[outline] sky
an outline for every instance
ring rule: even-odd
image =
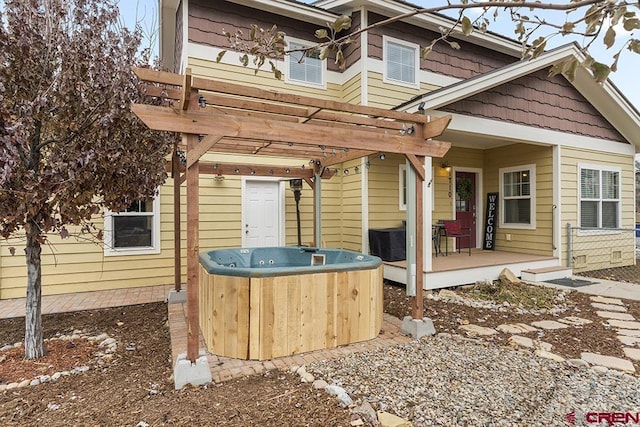
[[[621,55],[618,66],[618,71],[610,75],[610,79],[635,107],[640,111],[640,83],[638,77],[634,75],[640,68],[640,55],[627,51]],[[126,25],[134,25],[136,21],[141,22],[142,28],[148,33],[157,27],[158,17],[157,10],[158,0],[120,0],[119,5],[123,19]],[[507,14],[502,12],[496,22],[491,22],[489,30],[514,39],[514,25]],[[604,49],[604,45],[600,42],[596,42],[591,52],[594,57],[601,62],[610,64],[611,54]],[[610,51],[617,51],[616,47],[620,45],[631,36],[622,29],[617,30],[617,43]],[[566,37],[555,37],[548,44],[548,48],[565,44],[573,41]],[[411,0],[414,4],[425,7],[429,4],[435,4],[434,0]],[[558,16],[565,16],[563,11],[546,12],[549,19],[554,16],[556,21]],[[307,3],[311,3],[311,0],[302,0]],[[468,16],[473,19],[473,12]],[[158,43],[156,37],[153,43]],[[538,14],[545,16],[543,12]]]

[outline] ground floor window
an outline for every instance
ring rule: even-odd
[[[105,216],[105,255],[147,254],[152,253],[159,253],[160,249],[159,195],[154,198],[147,198],[135,201],[124,211],[117,213],[106,211]]]
[[[500,225],[504,227],[521,228],[535,228],[535,165],[525,165],[523,166],[504,168],[500,169],[500,183],[502,200],[501,209]]]
[[[580,190],[579,194],[580,204],[580,226],[584,228],[618,228],[620,223],[620,170],[615,168],[610,168],[588,165],[581,165],[579,168]]]

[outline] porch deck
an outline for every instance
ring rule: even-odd
[[[424,271],[424,289],[436,289],[467,284],[486,279],[493,280],[497,279],[503,268],[508,268],[517,276],[521,276],[521,270],[560,266],[560,259],[550,256],[543,256],[500,251],[489,251],[473,249],[470,257],[466,250],[461,253],[454,252],[446,256],[432,257],[432,271]],[[384,278],[399,283],[406,284],[406,261],[399,261],[395,262],[384,262]]]

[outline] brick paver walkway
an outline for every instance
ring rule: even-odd
[[[162,301],[166,301],[169,291],[173,289],[173,285],[161,285],[126,289],[84,292],[69,294],[42,296],[42,313],[46,314],[94,309],[131,305]],[[0,300],[0,318],[24,317],[26,298]]]
[[[263,373],[267,370],[278,369],[286,369],[294,365],[301,366],[315,361],[331,359],[355,352],[391,346],[411,341],[411,337],[406,336],[400,332],[401,320],[385,313],[383,321],[382,332],[374,339],[358,343],[351,344],[331,349],[318,350],[291,356],[281,357],[265,361],[245,360],[231,358],[213,355],[207,352],[207,357],[212,375],[212,380],[217,383],[236,378]],[[186,353],[187,345],[186,304],[181,303],[169,304],[169,320],[171,336],[173,362],[175,367],[176,357],[182,353]],[[199,338],[201,350],[207,348],[201,334]]]

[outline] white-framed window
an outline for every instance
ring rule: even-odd
[[[399,210],[406,211],[407,207],[407,181],[406,164],[399,164]]]
[[[536,168],[535,164],[534,164],[499,169],[501,195],[500,212],[500,226],[510,228],[536,229],[536,193],[535,186]]]
[[[311,51],[295,51],[285,56],[285,64],[287,72],[285,74],[285,82],[312,86],[326,88],[326,60],[320,60],[320,50],[316,49]],[[297,39],[287,38],[288,50],[298,50],[313,46],[313,43]]]
[[[383,82],[403,85],[418,89],[419,85],[418,73],[420,61],[419,56],[419,45],[411,43],[390,37],[383,36],[383,61],[384,65],[383,72]]]
[[[124,211],[117,213],[106,210],[104,218],[104,252],[105,256],[123,255],[160,254],[160,207],[159,194],[155,197],[136,201]]]
[[[620,189],[621,177],[621,169],[617,168],[592,165],[578,165],[579,173],[579,193],[580,227],[585,228],[619,228],[621,223],[621,193]]]

